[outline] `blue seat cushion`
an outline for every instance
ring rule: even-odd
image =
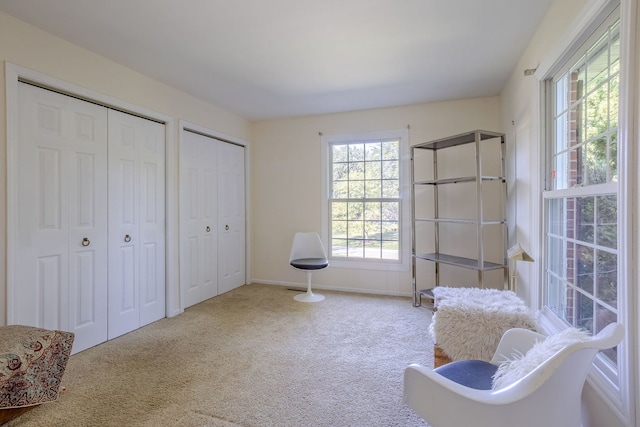
[[[298,259],[290,261],[290,263],[293,267],[306,270],[314,270],[326,268],[328,265],[328,260],[323,258],[301,258],[303,259]]]
[[[483,390],[488,390],[492,389],[492,378],[498,368],[496,365],[480,360],[462,360],[455,361],[439,367],[433,371],[455,382],[474,389]]]

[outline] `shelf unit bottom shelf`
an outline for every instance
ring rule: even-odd
[[[484,261],[480,268],[478,260],[456,256],[437,253],[427,253],[425,254],[415,254],[416,258],[465,268],[480,271],[486,271],[505,268],[507,263],[501,264],[492,262]]]

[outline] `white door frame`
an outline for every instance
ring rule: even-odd
[[[16,242],[16,236],[14,224],[18,224],[14,208],[18,200],[16,163],[19,125],[18,120],[18,85],[20,81],[28,82],[82,99],[165,124],[166,162],[165,170],[166,188],[165,210],[166,216],[165,266],[166,282],[166,304],[165,313],[167,317],[173,317],[183,311],[180,301],[179,276],[178,197],[178,148],[174,136],[175,122],[172,117],[96,92],[66,82],[7,62],[5,66],[7,127],[7,207],[7,248],[7,323],[12,324],[14,309],[11,305],[14,282],[14,249]]]
[[[217,139],[223,142],[235,144],[244,147],[245,151],[244,161],[245,163],[245,243],[245,283],[251,283],[250,264],[251,266],[250,252],[248,249],[250,246],[251,237],[249,224],[250,202],[250,165],[250,143],[235,137],[230,136],[190,122],[183,120],[179,120],[178,125],[180,135],[178,136],[181,142],[184,138],[184,133],[189,131],[201,134],[205,136]],[[183,310],[184,308],[181,304]]]

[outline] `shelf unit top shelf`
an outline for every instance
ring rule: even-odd
[[[497,219],[493,220],[486,220],[480,221],[476,219],[450,218],[443,218],[423,217],[417,218],[416,217],[415,221],[429,222],[450,223],[473,224],[490,225],[499,225],[506,224],[506,220],[502,219],[502,220]]]
[[[478,135],[480,141],[497,138],[504,138],[504,134],[502,133],[480,130],[468,132],[460,134],[427,142],[415,145],[413,148],[418,148],[434,150],[462,145],[476,142],[476,135]]]
[[[482,266],[479,266],[478,260],[474,259],[438,253],[428,253],[424,254],[414,254],[416,258],[450,265],[473,270],[478,271],[486,271],[506,268],[506,262],[503,264],[485,261]]]
[[[477,178],[474,176],[469,176],[465,177],[446,178],[434,180],[426,180],[416,181],[412,184],[417,185],[432,185],[453,184],[471,182],[476,182]],[[504,182],[507,178],[500,176],[482,176],[480,179],[483,181],[502,181]]]

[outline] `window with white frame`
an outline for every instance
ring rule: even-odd
[[[618,112],[620,57],[620,32],[619,13],[617,9],[552,77],[545,82],[548,99],[547,129],[548,141],[546,146],[548,170],[544,195],[546,252],[544,286],[544,305],[566,324],[588,330],[594,334],[619,318],[618,237],[621,232],[618,221],[619,180],[618,171]],[[617,348],[600,353],[599,363],[615,376],[619,362]]]
[[[328,254],[333,261],[342,261],[370,266],[374,264],[396,264],[400,265],[404,262],[403,245],[405,239],[403,235],[405,204],[402,197],[405,184],[403,158],[407,143],[407,131],[393,131],[359,135],[344,135],[322,136],[326,159],[327,202],[326,207]]]

